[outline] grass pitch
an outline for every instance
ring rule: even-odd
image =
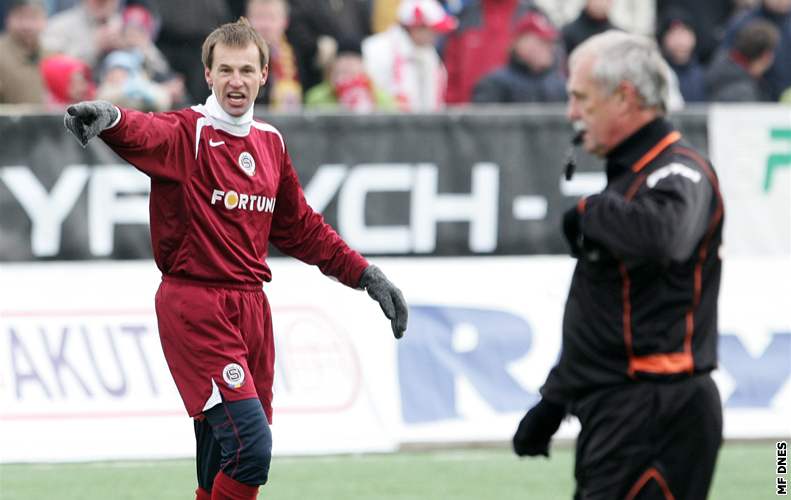
[[[551,459],[518,459],[505,448],[469,449],[366,455],[296,458],[274,457],[269,484],[262,489],[259,498],[278,500],[320,499],[325,500],[445,500],[571,499],[573,491],[573,448],[563,443],[554,445]],[[194,498],[194,463],[190,460],[143,462],[113,462],[68,464],[0,465],[0,500],[190,500]],[[774,442],[751,442],[747,443],[726,443],[721,452],[710,498],[714,500],[775,499]]]

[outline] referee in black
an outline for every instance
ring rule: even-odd
[[[564,314],[561,356],[541,389],[542,398],[522,419],[512,441],[517,455],[548,455],[550,439],[567,413],[577,416],[582,424],[576,447],[576,499],[702,500],[707,497],[722,437],[722,411],[719,393],[709,373],[717,367],[717,307],[721,269],[720,250],[724,211],[716,175],[709,161],[689,146],[665,118],[670,70],[651,40],[635,35],[610,30],[585,41],[569,56],[568,116],[578,130],[583,130],[582,144],[586,151],[606,159],[607,184],[603,192],[580,199],[576,206],[563,215],[563,229],[576,263]]]

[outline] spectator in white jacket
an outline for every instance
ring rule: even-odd
[[[402,0],[397,11],[397,23],[392,25],[389,29],[366,38],[362,43],[363,58],[366,69],[376,86],[391,94],[398,104],[399,110],[411,112],[429,112],[441,110],[445,105],[445,96],[447,85],[447,73],[436,49],[435,45],[438,34],[450,32],[457,26],[456,19],[448,14],[437,0]]]

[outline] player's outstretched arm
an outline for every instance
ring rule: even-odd
[[[85,101],[74,104],[68,107],[64,119],[64,125],[77,139],[84,148],[87,145],[88,141],[113,124],[119,118],[119,111],[112,103],[105,101]]]
[[[398,339],[402,337],[407,327],[408,313],[408,308],[401,291],[390,282],[382,271],[376,265],[369,265],[363,273],[360,280],[359,287],[366,290],[371,298],[378,302],[386,317],[391,320],[391,325],[394,336]]]

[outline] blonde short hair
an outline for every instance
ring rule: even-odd
[[[221,25],[209,34],[203,43],[202,50],[202,62],[206,68],[211,69],[213,62],[213,51],[215,46],[220,43],[232,47],[245,47],[251,43],[255,44],[258,49],[260,57],[261,68],[263,68],[268,64],[269,56],[269,50],[267,45],[260,35],[253,28],[245,17],[240,17],[238,21]]]

